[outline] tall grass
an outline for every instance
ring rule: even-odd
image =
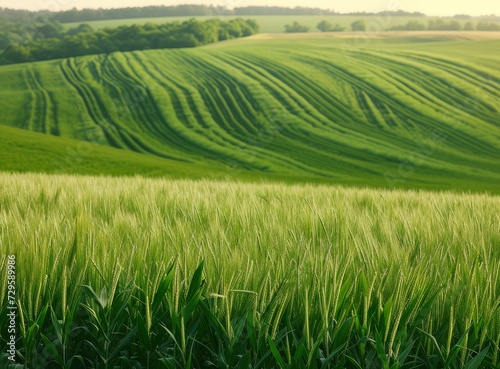
[[[0,264],[4,271],[8,254],[16,254],[19,318],[18,359],[29,368],[198,368],[203,367],[244,368],[498,368],[500,336],[500,198],[488,195],[376,190],[321,186],[189,181],[5,174],[0,176]],[[5,280],[0,280],[2,305],[0,324],[6,326]],[[0,360],[6,363],[6,332],[2,328]]]

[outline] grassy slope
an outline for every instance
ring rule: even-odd
[[[280,33],[284,31],[286,24],[290,24],[296,21],[310,27],[310,32],[315,32],[317,24],[324,20],[328,20],[334,24],[339,24],[347,30],[351,29],[350,24],[358,20],[363,19],[369,26],[371,31],[375,30],[384,30],[396,26],[406,25],[410,21],[417,21],[427,26],[429,20],[438,19],[433,17],[405,17],[365,16],[340,16],[242,16],[242,18],[249,18],[257,20],[261,28],[261,32],[268,33]],[[148,18],[126,19],[86,22],[96,29],[107,27],[116,27],[126,25],[152,23],[156,24],[165,23],[176,21],[185,21],[194,17],[162,17],[158,18]],[[476,23],[482,19],[474,18],[469,20],[465,20],[448,18],[438,18],[447,21],[453,20],[457,21],[463,25],[468,22]],[[81,22],[64,24],[66,28],[77,27]],[[226,16],[221,13],[220,18],[227,20],[237,18],[233,16]],[[212,16],[194,18],[201,20],[212,19]]]
[[[264,177],[256,176],[254,172],[243,170],[227,165],[200,162],[192,163],[176,161],[100,145],[95,143],[53,136],[0,125],[0,172],[44,173],[53,174],[129,176],[137,175],[148,177],[165,177],[177,179],[204,179],[241,181],[246,182],[266,181],[290,183],[328,182],[321,178],[312,178],[307,176],[268,174]],[[378,185],[383,188],[383,182]],[[359,183],[346,183],[355,185]]]
[[[297,39],[291,38],[229,42],[193,50],[165,50],[116,54],[2,67],[0,71],[0,105],[3,115],[3,124],[150,154],[169,159],[194,163],[210,163],[239,172],[249,170],[256,173],[315,178],[333,182],[415,187],[486,189],[498,192],[500,179],[500,128],[498,123],[500,74],[498,68],[500,45],[499,40],[471,41],[415,39]]]
[[[188,178],[207,177],[214,170],[200,164],[196,165],[178,162],[147,155],[97,145],[82,141],[30,132],[5,126],[0,126],[0,171],[56,173],[124,175],[167,176],[174,178]]]

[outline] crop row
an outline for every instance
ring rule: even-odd
[[[430,182],[440,172],[456,177],[495,178],[498,171],[500,140],[497,117],[500,96],[498,92],[499,75],[486,65],[473,65],[467,58],[445,57],[437,53],[391,49],[360,48],[347,52],[339,44],[324,48],[313,43],[300,50],[285,44],[269,45],[263,44],[253,49],[242,46],[233,46],[192,50],[172,50],[123,53],[63,60],[51,63],[59,67],[50,70],[46,64],[16,66],[22,73],[11,74],[3,92],[11,90],[12,94],[25,94],[31,113],[28,126],[24,116],[13,111],[20,106],[4,105],[7,114],[19,116],[18,120],[8,124],[43,132],[86,139],[83,130],[97,131],[106,145],[189,162],[221,162],[249,170],[337,178],[382,178],[386,172],[400,172],[402,163],[418,169],[420,177]],[[16,77],[24,89],[12,90]]]

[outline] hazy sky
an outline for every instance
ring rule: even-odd
[[[188,0],[182,1],[172,0],[56,0],[0,0],[0,7],[36,10],[43,9],[58,11],[73,8],[105,8],[154,5],[172,5],[188,3],[195,4],[207,4],[220,5],[232,8],[241,6],[258,5],[266,5],[319,7],[329,9],[333,9],[340,12],[363,11],[369,12],[373,11],[394,10],[418,11],[431,15],[448,15],[461,14],[480,15],[495,14],[500,15],[500,0],[371,0],[290,0],[286,1],[274,0]]]

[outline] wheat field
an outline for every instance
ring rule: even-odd
[[[500,331],[500,197],[488,195],[461,193],[359,189],[330,186],[131,178],[2,174],[0,178],[0,266],[3,271],[9,255],[16,255],[16,289],[20,331],[18,349],[28,368],[205,368],[499,368]],[[5,360],[7,337],[2,330],[0,360]],[[6,301],[6,279],[0,280],[0,301]],[[3,303],[0,322],[5,327],[6,307]]]
[[[494,39],[464,40],[468,33],[419,35],[410,33],[405,36],[395,33],[392,37],[339,39],[335,38],[300,38],[244,39],[193,49],[171,50],[152,50],[106,54],[0,67],[0,106],[3,116],[2,125],[126,150],[155,157],[191,166],[188,170],[206,172],[206,168],[232,167],[253,173],[255,177],[272,175],[309,177],[311,181],[327,181],[331,183],[436,189],[444,188],[499,191],[500,171],[500,137],[498,119],[500,102],[499,41]],[[62,173],[76,174],[75,166],[59,160],[55,169]],[[13,170],[24,163],[7,150],[6,162],[16,160]],[[90,164],[99,160],[98,149],[85,158]],[[43,165],[33,164],[23,166],[35,171]],[[123,174],[141,173],[124,168]]]

